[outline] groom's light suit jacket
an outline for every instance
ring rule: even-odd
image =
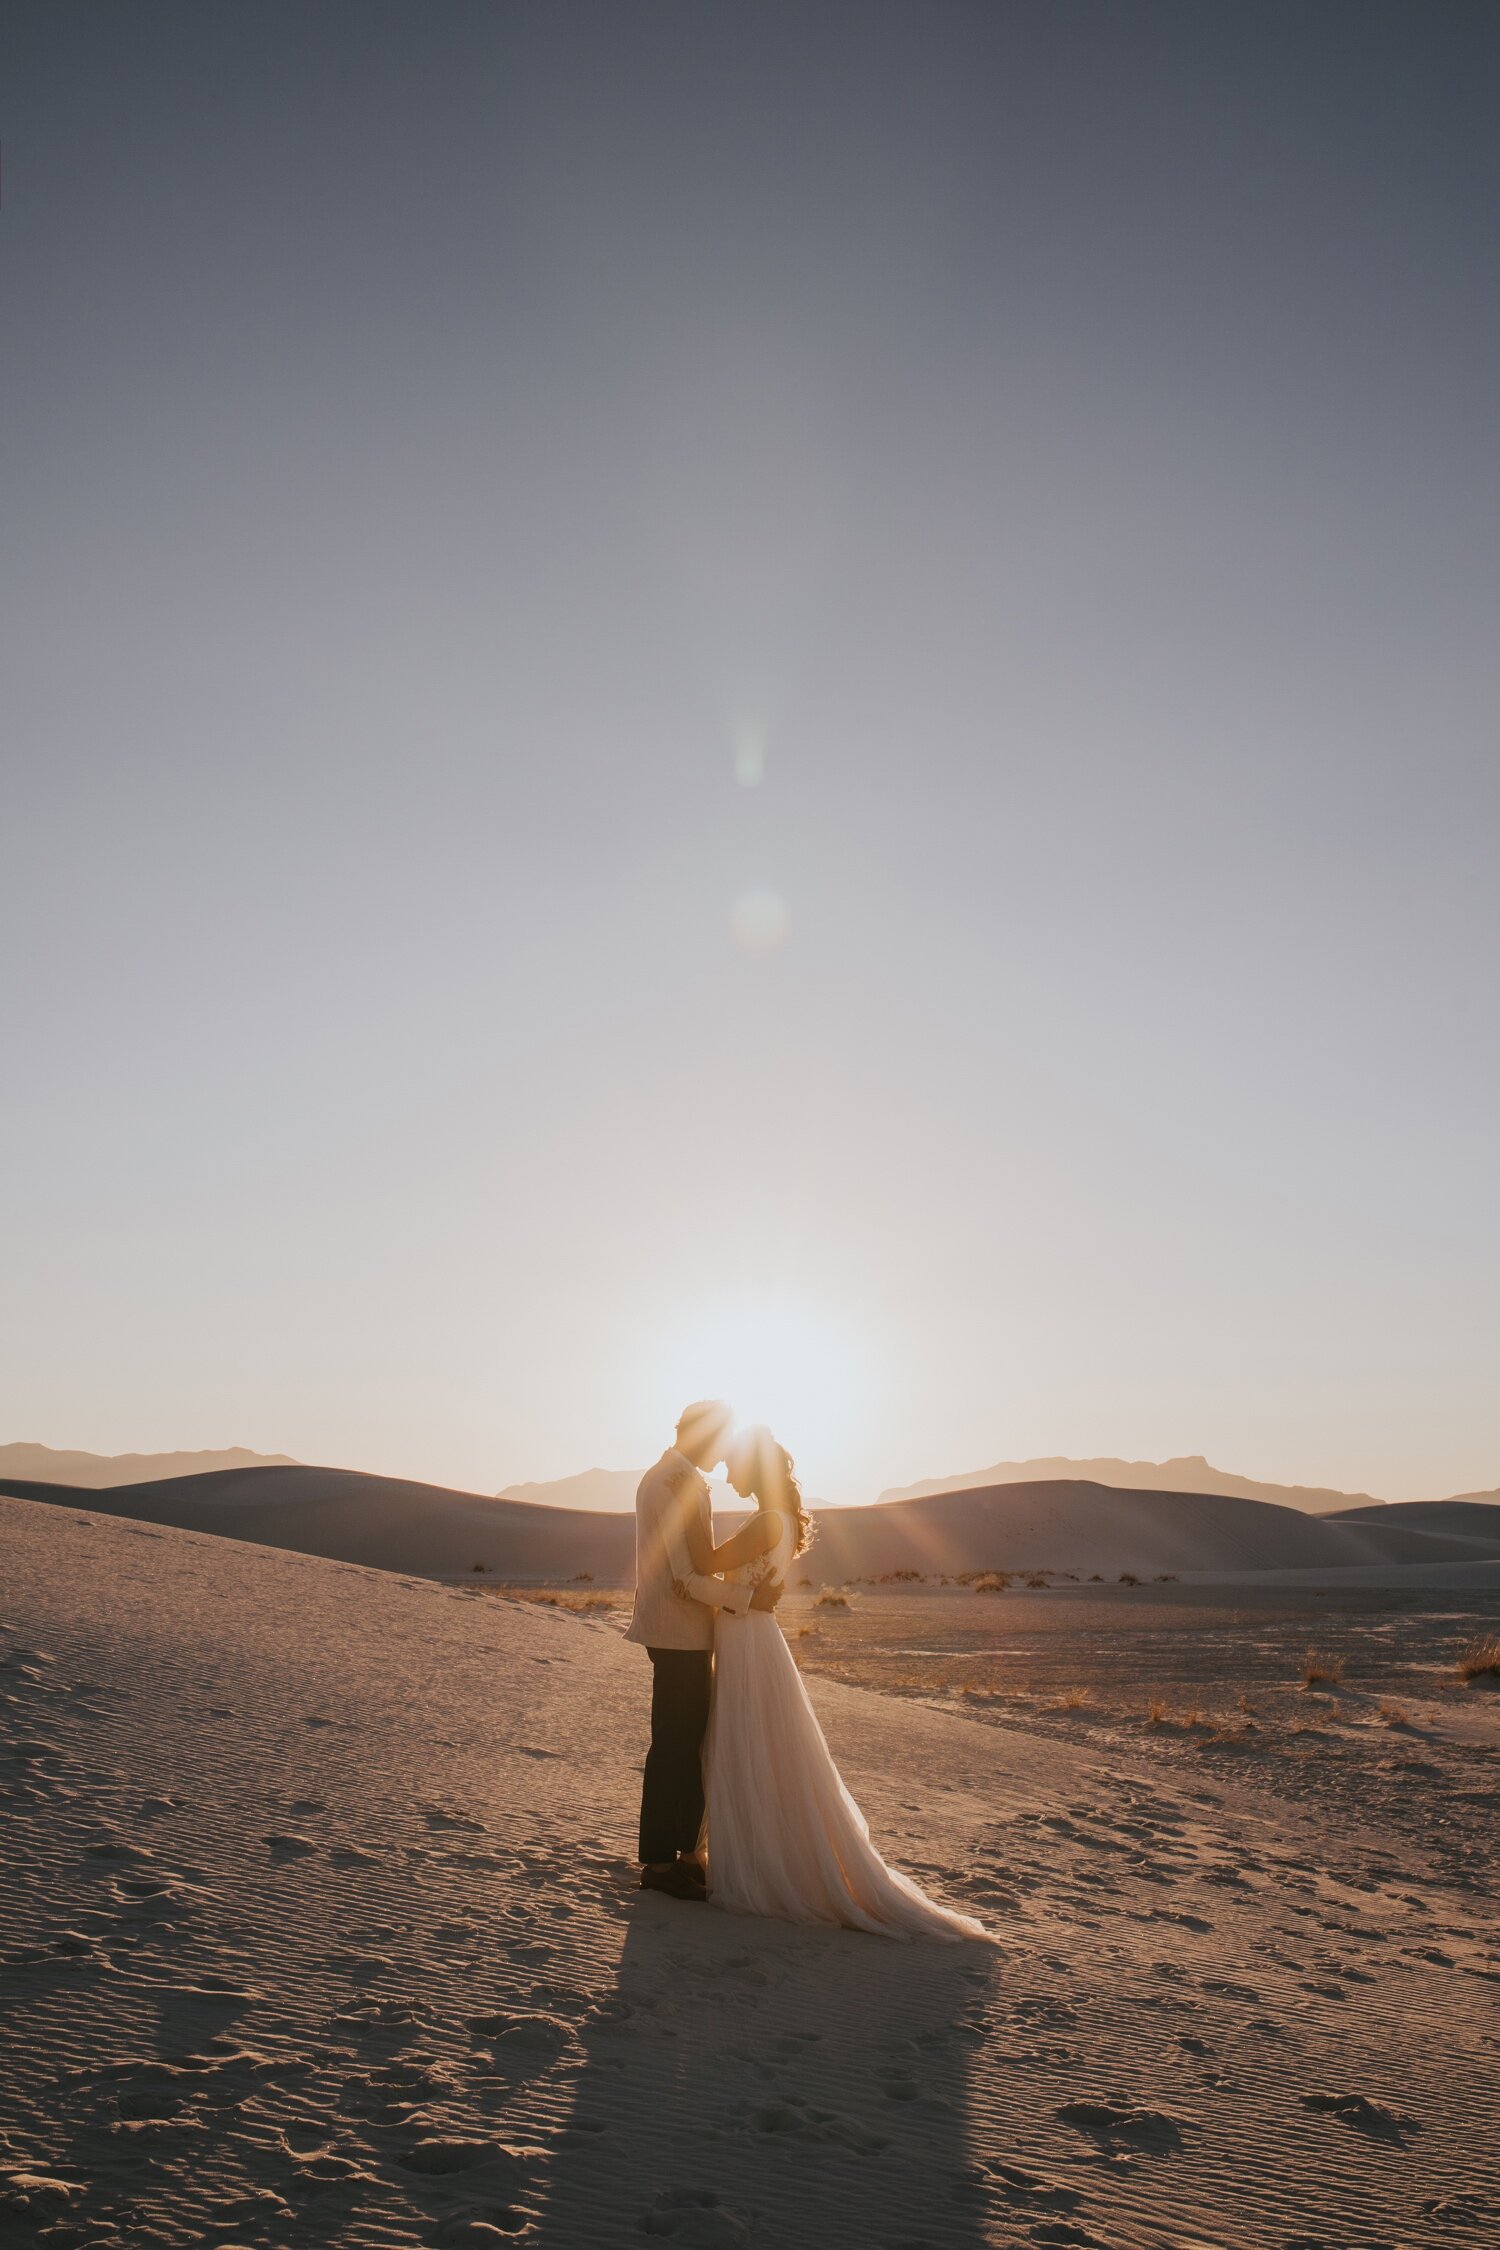
[[[687,1542],[687,1523],[696,1517],[708,1543],[712,1546],[712,1522],[707,1483],[699,1473],[674,1446],[643,1477],[636,1496],[636,1585],[633,1617],[626,1638],[647,1646],[672,1649],[710,1649],[713,1645],[713,1609],[723,1608],[738,1616],[747,1613],[754,1588],[694,1572]]]

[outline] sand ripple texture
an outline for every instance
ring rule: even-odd
[[[612,1625],[277,1551],[0,1498],[0,2243],[23,2246],[641,2244],[950,2250],[1053,2244],[1097,2250],[1366,2250],[1500,2241],[1500,2159],[1493,2096],[1500,2050],[1500,1954],[1484,1895],[1448,1890],[1414,1844],[1127,1754],[1103,1756],[820,1679],[811,1685],[829,1736],[889,1855],[996,1929],[998,1947],[938,1949],[752,1922],[638,1893],[629,1862],[647,1703],[646,1665]]]

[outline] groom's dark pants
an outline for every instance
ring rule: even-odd
[[[639,1833],[639,1859],[646,1864],[661,1864],[696,1850],[704,1814],[702,1747],[710,1712],[712,1660],[711,1650],[647,1648],[653,1671],[650,1745],[645,1763]]]

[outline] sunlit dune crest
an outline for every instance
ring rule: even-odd
[[[818,1578],[841,1582],[903,1569],[936,1575],[1000,1569],[1250,1575],[1302,1570],[1375,1572],[1398,1582],[1406,1571],[1470,1578],[1500,1568],[1500,1505],[1455,1502],[1378,1505],[1329,1518],[1235,1496],[1117,1490],[1076,1480],[1006,1486],[865,1507],[815,1511],[818,1535],[809,1561]],[[292,1466],[229,1471],[101,1492],[0,1479],[0,1492],[357,1563],[370,1567],[430,1576],[459,1576],[478,1565],[500,1577],[567,1580],[586,1573],[602,1585],[628,1586],[634,1571],[634,1520],[622,1511],[569,1509],[327,1468]]]

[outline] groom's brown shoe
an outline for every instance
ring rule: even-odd
[[[703,1881],[690,1874],[680,1862],[669,1867],[659,1868],[648,1866],[643,1869],[640,1879],[640,1887],[644,1890],[655,1890],[680,1900],[702,1902],[707,1898]]]

